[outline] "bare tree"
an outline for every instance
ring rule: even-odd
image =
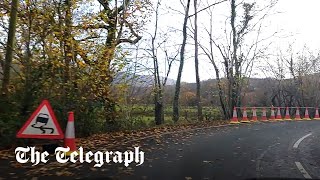
[[[222,84],[223,83],[222,80],[220,76],[220,70],[218,66],[218,62],[219,63],[215,57],[214,56],[214,50],[213,31],[213,14],[212,9],[211,7],[208,11],[210,17],[209,30],[206,27],[205,30],[209,38],[209,47],[207,47],[201,43],[198,42],[198,43],[200,47],[212,64],[214,68],[217,82],[219,98],[220,103],[222,110],[225,115],[227,114],[225,96],[224,90]],[[225,56],[224,59],[226,58]]]
[[[187,37],[187,25],[189,13],[190,3],[191,0],[187,0],[187,4],[185,8],[184,22],[183,25],[183,38],[180,53],[180,62],[178,74],[176,82],[176,86],[175,91],[173,103],[173,121],[176,122],[179,120],[179,100],[180,92],[181,78],[184,64],[185,56],[185,49]]]
[[[198,120],[202,121],[203,119],[202,109],[201,96],[201,87],[199,73],[199,53],[198,36],[198,13],[195,13],[194,18],[194,32],[195,50],[195,58],[194,56],[195,62],[195,67],[196,79],[196,83],[197,89],[196,87],[197,93],[196,91],[197,105],[197,111]],[[194,0],[194,11],[197,12],[197,8],[198,4],[197,0]]]
[[[157,43],[156,40],[158,37],[158,30],[159,12],[159,8],[162,0],[158,0],[155,11],[155,27],[154,32],[151,36],[151,53],[153,61],[153,65],[154,87],[154,91],[155,121],[156,125],[159,125],[164,123],[164,108],[163,93],[165,85],[166,85],[168,76],[171,70],[171,68],[172,64],[176,57],[177,57],[178,53],[173,57],[171,57],[168,53],[166,46],[167,37],[165,37]],[[164,76],[164,80],[163,81],[160,72],[158,52],[160,50],[165,54],[165,58],[166,60],[165,65],[167,65],[166,71]]]
[[[164,124],[164,110],[165,106],[164,99],[164,90],[166,86],[169,74],[170,74],[173,62],[174,62],[179,54],[179,51],[175,48],[180,46],[170,44],[168,48],[168,40],[170,36],[171,31],[166,30],[163,34],[161,29],[159,27],[159,23],[161,15],[161,6],[162,0],[158,0],[155,5],[153,9],[154,17],[154,28],[152,33],[148,32],[144,33],[149,34],[150,38],[145,39],[148,43],[142,43],[139,45],[146,45],[144,49],[143,47],[138,48],[139,51],[142,50],[141,52],[146,52],[144,53],[148,54],[143,56],[148,60],[152,60],[152,67],[150,68],[146,67],[153,77],[153,83],[152,92],[154,107],[154,117],[156,125]]]
[[[295,52],[291,43],[286,51],[281,51],[281,49],[277,55],[277,58],[274,64],[267,62],[267,64],[264,68],[265,74],[272,77],[274,84],[273,86],[265,90],[272,102],[276,106],[297,106],[301,107],[310,106],[317,106],[319,102],[320,95],[317,90],[319,88],[319,84],[318,80],[319,76],[319,53],[315,53],[310,50],[305,46],[301,51]]]
[[[256,8],[256,2],[251,3],[247,3],[243,1],[239,3],[235,0],[230,0],[230,17],[228,17],[225,29],[225,42],[221,42],[219,43],[217,39],[211,39],[212,42],[216,47],[223,61],[223,65],[227,81],[225,97],[220,97],[220,99],[226,98],[226,101],[219,101],[226,104],[221,107],[226,109],[224,111],[225,119],[230,119],[232,113],[233,107],[241,105],[241,98],[243,95],[243,87],[246,78],[250,76],[254,61],[260,58],[264,57],[264,53],[267,47],[261,45],[261,42],[266,40],[275,35],[273,34],[269,37],[262,39],[260,36],[263,20],[269,15],[270,11],[277,1],[271,0],[269,4],[261,9]],[[246,41],[248,34],[256,37],[253,42]],[[242,7],[242,13],[238,8],[238,7]],[[229,31],[227,24],[231,26]],[[223,95],[223,92],[218,94]]]
[[[155,41],[157,37],[158,25],[159,11],[159,7],[161,2],[162,1],[158,0],[156,7],[155,14],[155,28],[154,33],[152,37],[152,54],[153,60],[154,74],[153,72],[154,78],[154,89],[155,93],[154,97],[155,113],[155,121],[158,126],[164,122],[163,108],[162,91],[160,77],[159,68],[159,64],[158,59],[156,53]]]

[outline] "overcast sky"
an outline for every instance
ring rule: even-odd
[[[294,43],[294,50],[298,51],[305,45],[313,50],[317,50],[320,45],[320,27],[319,22],[320,12],[318,9],[320,6],[320,0],[279,0],[279,1],[274,10],[280,13],[270,16],[265,23],[266,26],[263,31],[266,35],[271,34],[276,31],[281,32],[281,37],[272,39],[273,43],[269,51],[273,52],[281,49],[285,50],[288,46],[290,44]],[[178,29],[182,28],[183,15],[169,13],[162,16],[162,19],[160,25],[163,27],[174,27]],[[215,78],[214,72],[212,66],[206,58],[202,56],[200,63],[200,76],[201,80],[207,80],[205,79]],[[185,82],[195,82],[195,74],[193,58],[186,59],[186,61],[183,73],[182,80]],[[220,23],[225,19],[229,12],[228,3],[224,3],[226,4],[215,7],[216,17]],[[175,1],[169,0],[169,6],[178,10],[182,10],[179,1]],[[172,72],[169,77],[176,80],[178,64],[173,67]],[[205,12],[199,15],[200,22],[207,18],[207,13]],[[258,72],[257,68],[254,76],[259,77],[263,77],[263,75]],[[178,36],[174,40],[182,41],[182,37]],[[190,48],[186,50],[192,52],[194,51]],[[266,2],[265,0],[261,0],[257,2]],[[191,11],[193,11],[193,4],[191,7]],[[198,36],[204,36],[202,33]]]

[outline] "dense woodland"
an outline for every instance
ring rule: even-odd
[[[268,48],[278,32],[263,33],[265,20],[274,14],[273,10],[277,4],[277,0],[270,0],[261,5],[254,1],[226,0],[217,1],[205,0],[182,0],[176,3],[178,7],[168,6],[170,0],[1,0],[0,5],[0,81],[1,88],[0,107],[0,146],[7,146],[16,142],[15,135],[17,131],[43,99],[49,100],[62,127],[66,125],[68,111],[75,111],[77,136],[87,136],[97,133],[141,128],[159,125],[222,119],[229,120],[234,106],[318,106],[320,102],[320,65],[319,52],[311,49],[307,45],[302,49],[297,49],[291,44],[285,48],[271,54]],[[195,63],[195,83],[186,83],[181,80],[187,58]],[[215,76],[208,80],[202,80],[199,74],[199,65],[206,61],[212,66]],[[182,21],[179,25],[163,27],[164,14],[171,14]],[[225,8],[224,24],[215,25],[215,9],[220,6]],[[257,71],[264,73],[265,77],[257,78],[250,77]],[[178,71],[176,79],[169,78],[174,68]]]

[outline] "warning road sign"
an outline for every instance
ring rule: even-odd
[[[51,107],[48,100],[43,100],[39,107],[35,110],[31,116],[19,131],[17,134],[18,139],[19,138],[31,138],[50,139],[63,139],[64,135],[58,123]]]

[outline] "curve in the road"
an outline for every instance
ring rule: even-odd
[[[316,151],[320,145],[316,140],[316,137],[320,137],[320,121],[282,121],[284,122],[266,123],[255,123],[243,125],[229,126],[220,127],[215,129],[208,129],[195,133],[191,133],[192,135],[188,142],[174,143],[166,142],[167,145],[158,150],[154,149],[151,153],[145,155],[151,160],[142,166],[137,167],[133,176],[137,177],[148,177],[148,179],[185,179],[186,177],[194,179],[239,179],[262,178],[306,178],[307,173],[311,177],[320,178],[317,168],[320,168],[320,164],[317,160],[313,161],[313,157],[317,156]],[[182,136],[189,136],[186,131]],[[312,132],[312,136],[304,136]],[[300,148],[293,148],[295,145]],[[297,168],[297,164],[302,165]],[[303,173],[300,171],[304,169]]]
[[[295,162],[296,166],[303,176],[307,179],[312,179],[312,177],[310,175],[303,166],[300,162]],[[302,141],[308,137],[312,135],[312,133],[309,133],[302,137],[294,143],[293,148],[297,149]]]

